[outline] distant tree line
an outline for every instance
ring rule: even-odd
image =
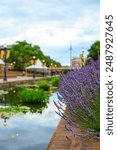
[[[31,65],[31,61],[34,55],[37,61],[38,58],[41,62],[44,60],[45,60],[45,65],[48,67],[50,67],[51,64],[53,64],[57,66],[61,66],[61,64],[60,63],[56,61],[51,58],[49,57],[51,56],[45,56],[40,47],[41,46],[35,45],[30,44],[25,41],[18,41],[14,44],[13,45],[11,49],[11,54],[8,60],[6,60],[10,63],[14,63],[14,66],[16,70],[24,70],[25,68],[26,67],[30,65]]]

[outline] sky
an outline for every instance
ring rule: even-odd
[[[25,40],[33,45],[39,45],[44,54],[59,62],[63,65],[70,64],[70,43],[72,46],[72,58],[79,55],[84,47],[85,50],[84,55],[86,56],[91,45],[93,43],[100,38],[99,32],[100,28],[99,29],[100,16],[99,11],[100,5],[99,0],[4,0],[0,2],[0,45],[3,45],[5,43],[9,44],[13,44],[17,41],[23,41]]]

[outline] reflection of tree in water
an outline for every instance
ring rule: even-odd
[[[19,90],[23,90],[20,88],[10,88],[7,94],[4,94],[0,95],[0,105],[2,106],[6,105],[8,107],[0,107],[0,114],[3,113],[17,114],[18,113],[25,113],[29,112],[34,113],[42,113],[45,108],[47,108],[47,103],[48,105],[49,100],[40,102],[38,103],[21,103],[19,95],[18,96]],[[4,99],[5,101],[2,100]]]
[[[42,113],[45,108],[47,108],[47,106],[48,102],[43,102],[39,104],[26,104],[26,106],[30,108],[30,112],[33,113]]]

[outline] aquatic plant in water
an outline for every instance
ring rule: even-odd
[[[46,81],[39,81],[37,84],[39,89],[46,90],[44,91],[49,91],[50,87],[49,83]]]
[[[60,87],[58,93],[58,99],[59,99],[58,103],[54,102],[57,108],[58,108],[58,112],[55,112],[58,114],[66,120],[65,128],[69,131],[71,131],[74,136],[78,136],[82,138],[87,135],[90,137],[97,138],[95,139],[100,139],[100,65],[99,61],[94,62],[96,61],[91,60],[90,64],[84,67],[79,70],[75,70],[71,71],[66,74],[61,74]],[[81,130],[82,128],[84,132],[80,133],[77,132],[77,128],[79,128],[79,126]],[[64,107],[64,103],[65,105],[67,107]]]
[[[22,103],[41,103],[48,100],[49,97],[49,93],[45,91],[37,89],[23,89],[19,92],[19,96]]]
[[[52,78],[52,79],[51,83],[52,81],[52,86],[57,87],[59,86],[60,78],[58,77]]]

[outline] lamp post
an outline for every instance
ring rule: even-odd
[[[80,66],[83,67],[84,65],[84,48],[82,48],[82,53],[80,55]]]
[[[13,70],[15,67],[16,62],[14,60],[13,62]]]
[[[55,69],[55,76],[56,74],[56,69],[57,65],[56,64],[54,65]]]
[[[82,66],[86,65],[85,64],[84,59],[84,48],[82,48]]]
[[[44,66],[45,60],[42,60],[43,66],[43,78],[44,76]]]
[[[34,55],[33,58],[33,62],[35,68],[35,61],[36,57]],[[33,79],[35,79],[35,72],[33,70]]]
[[[52,70],[53,64],[52,62],[50,67],[51,69],[51,77],[52,75]]]
[[[4,44],[4,62],[5,60],[4,69],[4,81],[8,81],[7,80],[6,67],[6,61],[7,49],[7,44]]]
[[[14,60],[13,64],[15,65],[16,63]]]

